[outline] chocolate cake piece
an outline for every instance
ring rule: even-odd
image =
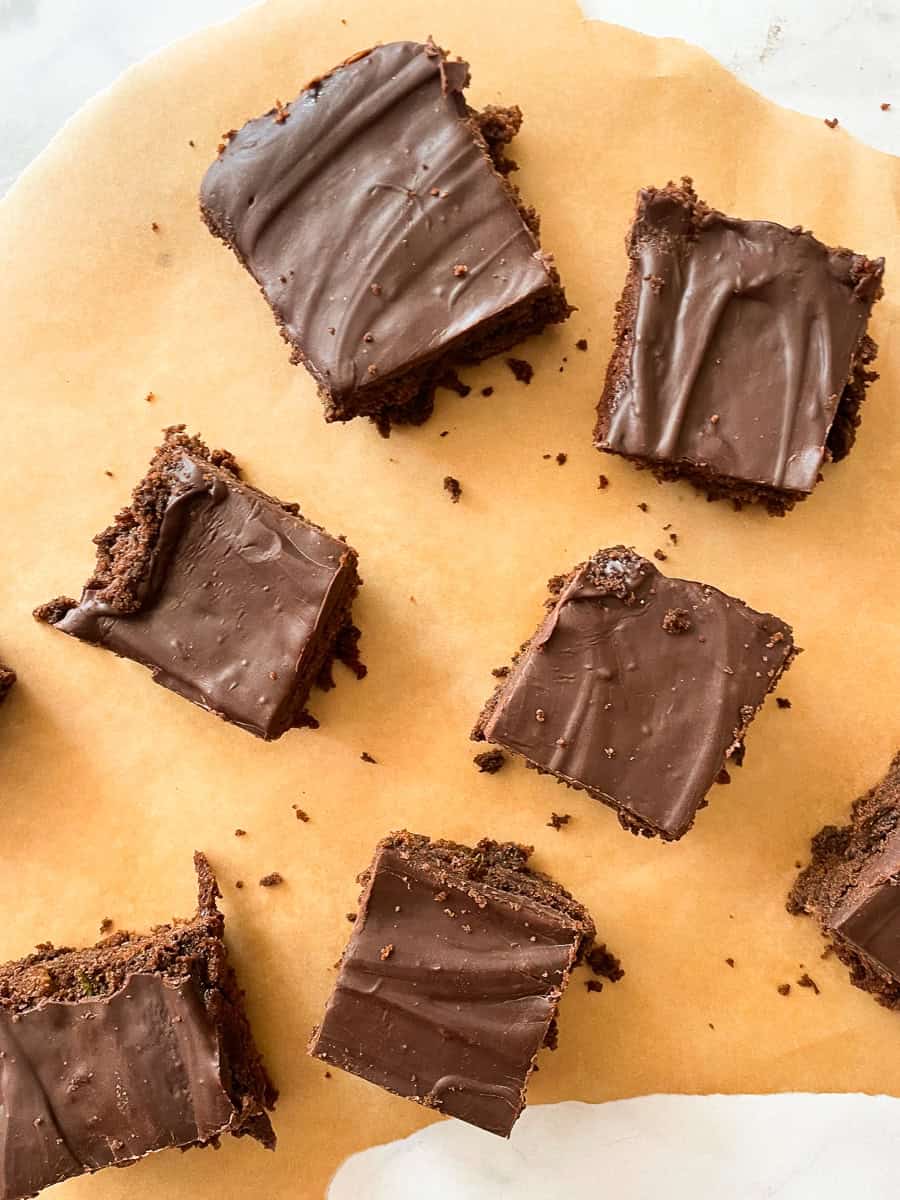
[[[596,931],[587,911],[553,880],[527,868],[531,848],[482,840],[474,849],[402,831],[379,842],[371,868],[360,878],[364,886],[351,937],[342,957],[334,990],[308,1048],[312,1055],[398,1094],[502,1136],[508,1136],[525,1104],[526,1085],[540,1047],[555,1044],[557,1006],[572,969],[590,948]]]
[[[195,854],[199,895],[197,915],[146,934],[114,933],[87,950],[57,949],[45,943],[24,959],[0,966],[0,1112],[4,1153],[0,1157],[0,1195],[5,1200],[21,1200],[63,1180],[110,1166],[127,1166],[156,1150],[218,1144],[221,1134],[248,1135],[272,1150],[276,1139],[267,1113],[277,1098],[254,1043],[239,988],[223,941],[223,918],[215,903],[220,891],[206,858]]]
[[[565,577],[552,580],[548,614],[484,709],[472,734],[473,740],[493,743],[525,758],[529,765],[614,807],[623,826],[633,832],[676,841],[692,827],[696,813],[728,761],[742,762],[745,735],[754,716],[797,652],[790,627],[774,615],[761,613],[707,584],[663,576],[654,564],[622,546],[601,550]]]
[[[788,899],[788,911],[813,915],[841,961],[849,967],[852,984],[873,994],[882,1005],[900,1011],[900,753],[896,754],[884,779],[853,804],[850,824],[842,827],[826,826],[813,838],[811,863],[800,874]]]
[[[687,177],[681,184],[641,190],[628,242],[629,272],[617,312],[615,347],[599,406],[595,438],[598,448],[651,468],[660,480],[685,478],[713,498],[760,503],[779,516],[812,492],[824,461],[842,459],[852,448],[867,384],[877,377],[870,367],[878,349],[866,331],[872,307],[881,294],[884,261],[824,245],[802,228],[728,217],[700,201]]]
[[[289,106],[280,105],[228,135],[204,179],[200,199],[202,215],[211,232],[226,243],[259,284],[296,362],[305,365],[317,382],[328,422],[368,415],[385,435],[394,423],[421,423],[431,414],[435,388],[453,379],[452,367],[498,354],[552,323],[564,321],[571,311],[550,256],[540,251],[538,215],[525,205],[507,176],[516,166],[504,153],[522,123],[520,109],[489,107],[478,113],[464,101],[470,68],[430,43],[394,42],[362,52],[309,84]]]
[[[265,740],[275,739],[293,726],[316,723],[304,710],[312,686],[332,687],[331,662],[337,656],[363,676],[356,649],[359,632],[351,621],[351,605],[359,586],[356,551],[299,515],[296,504],[283,504],[241,481],[235,460],[226,452],[213,452],[179,425],[168,430],[146,477],[135,489],[132,502],[97,539],[97,565],[78,602],[65,596],[40,607],[34,615],[73,637],[104,646],[152,669],[154,681]]]
[[[9,667],[0,662],[0,704],[4,701],[15,683],[17,678],[16,673]]]

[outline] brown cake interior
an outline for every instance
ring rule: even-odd
[[[277,1096],[255,1044],[244,1008],[244,1000],[223,941],[224,919],[215,902],[221,893],[206,856],[196,853],[194,859],[198,882],[198,908],[194,917],[156,928],[149,935],[116,931],[89,949],[56,948],[46,943],[21,960],[0,965],[0,1007],[18,1015],[50,1001],[75,1001],[108,997],[120,990],[130,976],[140,973],[153,973],[175,982],[191,977],[199,989],[208,1017],[220,1040],[222,1081],[240,1115],[230,1132],[254,1137],[268,1148],[274,1148],[275,1136],[266,1110],[274,1107]]]

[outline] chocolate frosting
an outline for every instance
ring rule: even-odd
[[[600,552],[573,572],[554,606],[484,715],[479,732],[485,739],[525,756],[529,761],[619,809],[627,825],[674,839],[686,833],[728,755],[739,751],[747,725],[795,651],[790,627],[774,616],[754,611],[741,601],[701,583],[665,577],[651,563],[621,546]]]
[[[623,359],[608,385],[597,435],[600,447],[655,463],[684,463],[710,469],[717,475],[802,494],[812,491],[826,454],[827,439],[874,301],[880,293],[884,262],[823,245],[809,233],[770,222],[738,220],[705,208],[690,191],[670,188],[641,190],[629,248],[633,270],[623,303],[634,306]]]
[[[483,322],[552,286],[548,268],[508,189],[470,126],[462,93],[468,81],[468,64],[448,61],[435,46],[401,42],[376,47],[314,82],[288,107],[251,121],[232,137],[203,180],[200,204],[209,226],[232,247],[260,285],[286,335],[317,379],[333,396],[342,397],[439,355]]]
[[[185,454],[172,476],[172,488],[135,612],[122,613],[86,588],[79,604],[55,622],[55,627],[75,637],[104,646],[151,669],[156,682],[261,737],[277,737],[291,724],[313,680],[300,697],[297,690],[310,661],[321,660],[322,640],[335,638],[334,618],[346,604],[357,584],[355,557],[347,546],[229,475]]]
[[[527,896],[509,895],[487,885],[448,881],[446,873],[424,860],[385,845],[379,851],[324,1019],[309,1048],[312,1054],[394,1092],[502,1136],[508,1135],[524,1104],[524,1090],[533,1059],[545,1038],[586,927]]]
[[[210,1142],[240,1119],[221,1079],[219,1041],[192,979],[172,984],[153,974],[136,974],[109,998],[47,1003],[17,1016],[0,1008],[0,1200],[20,1200],[64,1179],[112,1165],[126,1165],[153,1151]]]

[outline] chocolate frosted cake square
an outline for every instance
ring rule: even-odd
[[[877,1000],[888,1008],[900,1010],[900,754],[896,755],[884,779],[854,803],[849,825],[824,827],[812,841],[812,863],[800,874],[788,900],[789,912],[814,915],[841,961],[849,967],[852,984],[873,994]]]
[[[551,259],[540,250],[538,218],[507,178],[516,165],[504,154],[523,119],[519,109],[490,107],[478,113],[465,103],[469,67],[431,43],[395,42],[364,51],[308,85],[292,103],[277,107],[228,135],[202,183],[201,210],[209,229],[229,246],[258,283],[294,356],[315,377],[329,422],[369,415],[384,434],[397,422],[421,423],[431,413],[435,387],[453,378],[452,367],[495,355],[571,312]]]
[[[56,1183],[109,1166],[126,1166],[157,1150],[217,1144],[221,1135],[250,1136],[272,1149],[276,1142],[268,1114],[277,1099],[253,1040],[240,992],[223,943],[224,920],[216,905],[218,887],[205,857],[195,855],[199,887],[198,910],[194,918],[159,927],[147,935],[115,933],[88,950],[57,949],[44,944],[25,959],[0,966],[0,1124],[3,1152],[0,1156],[0,1195],[5,1200],[23,1200]]]
[[[508,1136],[524,1105],[527,1082],[540,1047],[555,1044],[557,1006],[572,969],[589,951],[596,931],[586,910],[553,880],[528,868],[529,848],[485,840],[473,848],[401,832],[384,838],[366,875],[358,913],[325,1014],[310,1043],[310,1054],[397,1094],[501,1136]]]
[[[98,564],[79,601],[63,596],[35,610],[35,617],[74,637],[103,646],[152,669],[154,681],[265,740],[276,739],[294,725],[317,724],[304,708],[313,685],[332,687],[331,663],[339,657],[362,676],[356,645],[359,634],[351,619],[351,605],[359,586],[356,551],[299,515],[296,504],[284,504],[241,481],[235,459],[226,452],[213,452],[180,426],[169,429],[145,479],[135,488],[131,506],[119,513],[113,525],[96,537]]]
[[[617,308],[616,343],[599,406],[595,438],[597,447],[648,467],[661,479],[685,478],[714,498],[760,503],[779,516],[812,492],[824,462],[843,458],[852,447],[877,347],[866,331],[872,307],[881,294],[884,261],[822,244],[810,232],[765,221],[738,220],[706,206],[686,179],[679,185],[642,189],[628,240],[629,274]]]
[[[614,807],[623,826],[633,832],[673,840],[684,836],[729,759],[739,765],[744,755],[744,737],[757,711],[797,652],[789,625],[706,584],[663,576],[653,563],[621,546],[602,550],[565,577],[552,580],[548,614],[484,709],[472,736],[523,756],[529,765]]]

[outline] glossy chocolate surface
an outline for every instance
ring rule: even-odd
[[[207,224],[233,248],[261,287],[286,336],[325,391],[340,399],[436,357],[484,323],[551,287],[551,277],[536,240],[470,124],[462,91],[468,83],[468,65],[445,60],[434,45],[399,42],[373,48],[312,84],[290,105],[251,121],[233,135],[202,181],[201,205]]]
[[[211,464],[185,454],[171,471],[171,490],[136,611],[122,613],[86,588],[79,603],[54,623],[57,629],[83,640],[96,643],[150,667],[156,682],[261,737],[275,738],[291,725],[314,679],[307,679],[302,697],[297,692],[313,661],[321,660],[324,639],[334,639],[333,621],[356,587],[355,557],[347,546]]]
[[[194,983],[189,978],[174,985],[153,974],[135,974],[115,995],[100,999],[89,997],[77,1002],[48,1002],[16,1016],[0,1008],[0,1200],[19,1200],[63,1179],[109,1166],[128,1164],[153,1151],[208,1142],[241,1120],[221,1080],[219,1040]]]
[[[746,726],[794,652],[791,630],[784,622],[702,583],[666,577],[651,563],[621,546],[597,553],[566,581],[553,607],[481,719],[480,732],[486,740],[524,756],[530,762],[617,807],[627,821],[672,839],[684,835],[730,753],[740,747]]]
[[[642,190],[628,248],[633,267],[623,302],[630,314],[616,373],[609,378],[598,425],[598,446],[648,462],[689,464],[719,476],[803,495],[812,491],[826,455],[826,443],[875,299],[880,291],[884,262],[823,245],[809,233],[770,222],[739,220],[706,208],[689,193],[671,188]]]
[[[524,1090],[532,1062],[545,1038],[587,926],[528,896],[517,895],[443,871],[421,854],[382,844],[371,869],[371,877],[322,1023],[309,1047],[312,1054],[394,1092],[502,1136],[508,1135],[524,1104]]]

